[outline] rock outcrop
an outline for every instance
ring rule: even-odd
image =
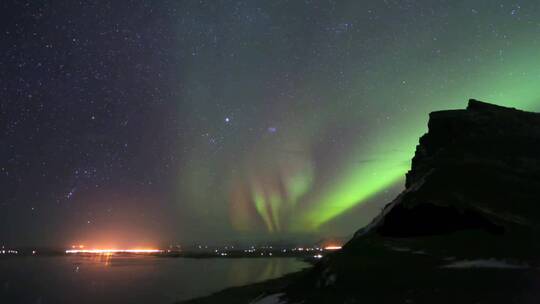
[[[532,113],[493,105],[470,99],[467,110],[454,110],[434,112],[430,114],[428,133],[421,137],[412,161],[412,166],[406,177],[406,189],[403,194],[385,208],[382,214],[366,229],[361,230],[356,236],[371,233],[389,237],[412,237],[426,235],[437,235],[462,230],[478,229],[497,234],[512,234],[516,228],[520,234],[523,228],[532,233],[538,230],[540,226],[540,114]]]
[[[327,257],[309,273],[288,288],[286,298],[289,302],[316,303],[534,303],[540,295],[537,286],[540,275],[537,262],[540,252],[540,114],[502,107],[470,99],[467,109],[434,112],[430,114],[428,133],[421,137],[406,178],[406,189],[375,218],[371,224],[359,230],[341,251]]]

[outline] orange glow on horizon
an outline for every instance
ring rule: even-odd
[[[343,247],[339,246],[327,246],[323,248],[326,250],[339,250]]]
[[[89,254],[106,254],[127,253],[162,253],[163,251],[164,250],[156,249],[73,249],[69,250],[66,250],[65,253],[68,254],[88,253]]]

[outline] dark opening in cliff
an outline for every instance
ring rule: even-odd
[[[478,213],[471,210],[460,210],[454,207],[446,206],[440,206],[432,204],[421,204],[411,208],[397,206],[390,211],[385,217],[384,222],[377,230],[379,234],[389,237],[408,237],[436,235],[471,229],[482,230],[495,234],[500,234],[504,233],[504,228],[493,223]]]

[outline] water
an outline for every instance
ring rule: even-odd
[[[194,259],[130,256],[94,257],[69,256],[58,256],[54,257],[21,257],[0,259],[0,303],[34,303],[38,304],[57,303],[169,303],[209,294],[231,286],[237,286],[278,277],[308,267],[305,263],[292,258],[222,259]]]

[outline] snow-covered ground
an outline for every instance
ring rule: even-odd
[[[477,260],[466,260],[456,261],[452,263],[442,266],[442,268],[491,268],[512,269],[525,269],[530,267],[525,264],[514,263],[507,261],[503,260],[491,259],[479,259]]]
[[[285,294],[281,293],[276,293],[278,294],[273,294],[266,296],[263,297],[259,299],[257,299],[250,303],[251,304],[286,304],[286,302],[279,299]]]

